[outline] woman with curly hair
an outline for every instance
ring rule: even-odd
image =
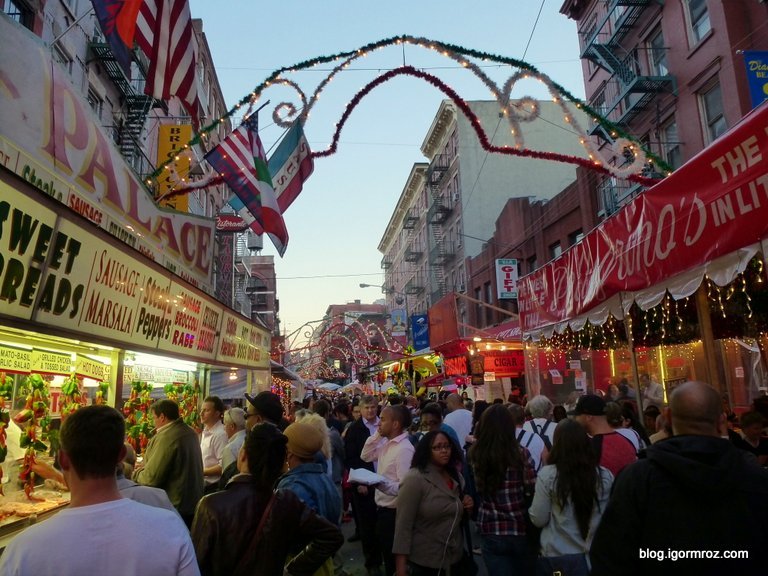
[[[512,415],[507,408],[500,404],[493,404],[484,411],[475,434],[475,442],[468,453],[473,468],[478,500],[477,523],[481,539],[482,556],[489,574],[517,575],[527,573],[529,565],[529,550],[526,535],[525,512],[535,484],[535,470],[533,461],[527,450],[517,442],[515,425]]]
[[[584,554],[589,548],[595,530],[607,503],[614,477],[609,470],[598,465],[597,457],[584,427],[574,420],[566,419],[558,424],[555,430],[553,448],[549,455],[548,464],[541,469],[537,479],[534,499],[529,511],[531,521],[541,529],[541,555],[545,557]],[[581,565],[586,571],[586,561]]]
[[[416,446],[411,467],[401,483],[397,501],[396,527],[393,551],[395,558],[397,576],[437,576],[463,574],[460,565],[464,546],[461,525],[463,514],[473,506],[472,499],[463,493],[464,480],[456,471],[462,460],[461,448],[444,432],[437,430],[426,433]]]
[[[273,486],[280,475],[287,455],[287,439],[275,425],[264,423],[255,426],[248,435],[238,455],[237,464],[239,473],[231,479],[224,490],[205,496],[198,504],[192,526],[191,534],[202,576],[225,575],[278,576],[284,573],[311,574],[339,549],[344,541],[339,528],[312,512],[291,490],[273,490]],[[289,554],[294,555],[287,565],[286,560]]]

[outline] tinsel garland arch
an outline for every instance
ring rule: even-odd
[[[439,78],[410,66],[399,67],[377,77],[356,94],[348,104],[334,132],[332,143],[328,149],[312,153],[316,157],[326,157],[336,152],[340,135],[346,120],[362,98],[378,86],[399,75],[408,75],[422,79],[439,89],[451,99],[468,119],[477,133],[483,148],[489,152],[565,162],[580,165],[645,185],[652,185],[656,180],[637,175],[647,158],[663,170],[670,171],[669,166],[642,147],[641,143],[624,132],[618,127],[576,98],[564,88],[525,62],[437,41],[411,36],[399,36],[366,45],[356,50],[311,59],[292,66],[278,69],[224,115],[201,130],[182,150],[181,154],[191,155],[191,147],[202,142],[207,135],[244,106],[253,106],[266,88],[277,84],[291,87],[299,94],[302,104],[300,113],[292,103],[282,102],[275,107],[273,118],[280,125],[288,125],[298,113],[298,120],[305,119],[325,87],[337,73],[348,67],[352,61],[369,53],[392,45],[411,44],[439,52],[473,72],[489,89],[499,103],[511,126],[516,143],[514,147],[492,145],[477,118],[463,99]],[[514,111],[515,105],[524,111],[527,103],[533,112],[533,99],[526,97],[517,100],[517,105],[509,99],[515,82],[531,76],[544,83],[565,114],[565,120],[581,135],[580,142],[588,151],[589,159],[548,152],[529,150],[522,147],[522,137],[515,128],[516,123],[529,120]],[[616,138],[611,151],[616,157],[627,151],[633,159],[629,166],[613,167],[599,153],[566,107],[565,99],[586,113]],[[311,98],[307,99],[300,87],[290,79],[280,78],[282,74],[311,68],[317,65],[342,60],[320,84]],[[177,195],[221,183],[221,177],[215,176],[203,182],[189,185],[175,172],[175,159],[171,158],[157,169],[146,183],[150,184],[165,169],[169,171],[168,176],[175,187],[167,196]],[[507,80],[501,89],[487,77],[481,68],[466,58],[474,58],[508,65],[521,69]]]

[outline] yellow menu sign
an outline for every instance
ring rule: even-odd
[[[72,367],[72,360],[71,355],[40,350],[32,350],[31,357],[31,371],[38,372],[66,375],[70,374]]]
[[[25,350],[0,346],[0,371],[4,371],[22,373],[30,373],[30,364],[31,350]]]

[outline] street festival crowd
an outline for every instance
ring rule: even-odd
[[[151,408],[156,431],[141,459],[126,445],[123,415],[104,405],[80,408],[64,421],[60,434],[59,466],[71,493],[71,505],[15,537],[0,557],[0,575],[87,575],[91,574],[184,575],[342,575],[346,573],[341,554],[343,522],[354,522],[356,532],[348,539],[361,545],[367,575],[475,575],[481,561],[490,575],[587,575],[768,573],[768,484],[765,397],[737,419],[722,396],[705,383],[687,382],[673,389],[666,404],[662,386],[645,375],[641,376],[642,414],[633,391],[624,381],[601,394],[574,394],[557,407],[546,396],[473,401],[454,393],[421,399],[399,395],[308,397],[285,413],[280,398],[269,391],[246,397],[243,408],[227,408],[217,396],[206,397],[201,410],[202,434],[183,423],[176,402],[160,399]]]

